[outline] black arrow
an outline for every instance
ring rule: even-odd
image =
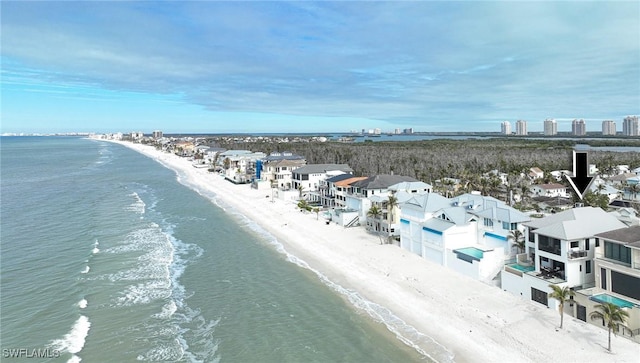
[[[580,199],[582,199],[584,193],[595,178],[588,176],[588,160],[586,151],[574,151],[574,176],[568,178],[575,192],[576,192]]]

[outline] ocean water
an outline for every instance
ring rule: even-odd
[[[106,142],[68,137],[1,137],[0,308],[0,343],[3,362],[19,361],[64,362],[395,362],[430,361],[411,346],[411,332],[396,336],[403,323],[390,324],[384,308],[370,304],[306,268],[303,262],[283,251],[277,240],[242,216],[219,207],[215,195],[201,194],[180,182],[181,177],[152,160],[122,146]]]

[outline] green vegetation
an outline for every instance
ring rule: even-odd
[[[467,178],[471,175],[480,175],[494,169],[512,175],[516,175],[536,166],[547,172],[553,170],[572,170],[572,152],[576,141],[568,140],[543,140],[504,138],[478,139],[456,140],[446,139],[404,142],[399,141],[387,142],[349,143],[331,142],[265,143],[267,142],[242,143],[242,148],[266,153],[287,151],[304,156],[309,164],[332,163],[347,164],[353,168],[355,175],[395,174],[411,176],[434,185],[435,180],[447,177],[461,179]],[[597,164],[600,169],[621,164],[640,166],[640,153],[625,153],[601,151],[590,151],[590,163]],[[606,140],[606,146],[618,146],[625,145],[640,146],[640,142],[632,140],[623,140],[618,143]],[[217,145],[228,149],[239,148],[236,143],[216,141]],[[584,144],[600,143],[602,142],[584,140]]]
[[[569,300],[571,296],[575,296],[575,292],[568,287],[561,287],[557,285],[549,285],[553,291],[549,295],[549,297],[558,300],[559,304],[560,324],[560,329],[564,328],[563,327],[564,306],[565,302]]]
[[[608,303],[599,304],[595,306],[596,310],[589,315],[592,320],[602,320],[604,325],[608,327],[608,345],[607,350],[611,353],[611,333],[613,332],[614,336],[620,325],[624,326],[625,320],[629,317],[629,313],[616,305],[612,303]]]

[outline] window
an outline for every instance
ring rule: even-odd
[[[518,226],[518,224],[516,223],[503,222],[505,221],[502,222],[503,229],[508,230],[516,230]]]
[[[591,273],[591,261],[586,261],[585,264],[585,271],[587,274]]]
[[[590,239],[586,239],[585,242],[585,250],[590,250],[590,241],[591,241]]]
[[[599,238],[596,238],[595,241],[595,247],[599,247],[600,246],[600,242]]]
[[[550,237],[542,235],[538,235],[538,248],[543,251],[557,255],[561,255],[561,241],[557,239]]]
[[[493,227],[493,220],[488,218],[484,218],[484,226],[489,227]]]
[[[573,248],[578,248],[579,246],[579,242],[577,241],[574,241],[570,242],[570,247]]]
[[[531,299],[546,306],[548,306],[548,295],[546,292],[533,288],[531,288]]]
[[[616,271],[611,270],[611,291],[637,300],[640,299],[640,289],[637,287],[640,286],[640,278],[629,275]]]
[[[607,290],[607,271],[605,268],[601,268],[600,279],[601,277],[601,287],[603,290]]]
[[[623,245],[605,241],[605,258],[611,259],[627,264],[631,264],[631,253],[629,248]]]

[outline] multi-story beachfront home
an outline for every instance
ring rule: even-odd
[[[594,244],[595,258],[593,262],[593,274],[595,278],[595,286],[577,290],[574,298],[575,302],[575,315],[579,320],[592,322],[597,325],[602,325],[602,321],[593,321],[588,317],[595,309],[595,305],[605,302],[610,302],[626,310],[630,314],[625,326],[616,333],[624,336],[631,337],[640,343],[640,226],[636,226],[627,227],[596,234]]]
[[[348,187],[349,184],[358,180],[364,179],[366,177],[355,177],[351,174],[340,174],[320,181],[320,185],[318,189],[318,193],[320,198],[320,204],[324,207],[335,208],[336,206],[340,206],[339,201],[344,201],[345,185]]]
[[[255,178],[256,172],[256,162],[266,157],[266,154],[261,152],[254,152],[247,150],[227,150],[219,155],[218,162],[221,166],[223,170],[225,178],[235,183],[250,183]]]
[[[322,181],[337,175],[353,173],[353,169],[346,164],[308,164],[292,171],[292,188],[300,191],[304,199],[313,202],[319,203],[321,199],[319,189]]]
[[[350,184],[349,189],[345,197],[345,208],[358,211],[359,224],[366,224],[368,213],[372,205],[370,198],[374,196],[388,196],[391,192],[388,188],[401,182],[418,182],[418,180],[408,176],[382,174],[371,176],[359,181],[354,182]],[[386,217],[387,210],[381,210],[381,217],[384,213]]]
[[[466,194],[450,199],[429,194],[409,201],[402,204],[400,217],[401,229],[401,247],[419,255],[431,261],[486,282],[492,281],[500,271],[506,259],[513,255],[512,243],[509,238],[513,231],[523,231],[522,223],[529,221],[529,217],[494,198],[473,194]]]
[[[286,190],[293,188],[292,171],[306,165],[306,159],[302,156],[293,154],[289,152],[275,152],[256,162],[256,181],[253,185],[258,188],[264,187],[275,188]]]
[[[366,223],[367,227],[372,231],[381,233],[391,238],[400,235],[398,225],[400,213],[400,205],[418,195],[426,194],[432,192],[432,185],[419,181],[409,182],[405,181],[389,186],[386,193],[381,192],[372,195],[368,198],[371,204],[371,208],[375,207],[379,211],[379,215],[373,215],[367,210]],[[391,197],[395,198],[395,203],[390,203]]]
[[[557,308],[557,300],[549,299],[548,295],[552,290],[548,285],[553,284],[563,287],[579,288],[593,284],[595,279],[593,260],[597,243],[593,235],[626,227],[626,225],[610,214],[599,208],[589,207],[580,207],[564,211],[524,223],[526,240],[525,252],[517,256],[516,263],[506,265],[501,275],[502,288],[525,299],[535,301],[552,308]]]

